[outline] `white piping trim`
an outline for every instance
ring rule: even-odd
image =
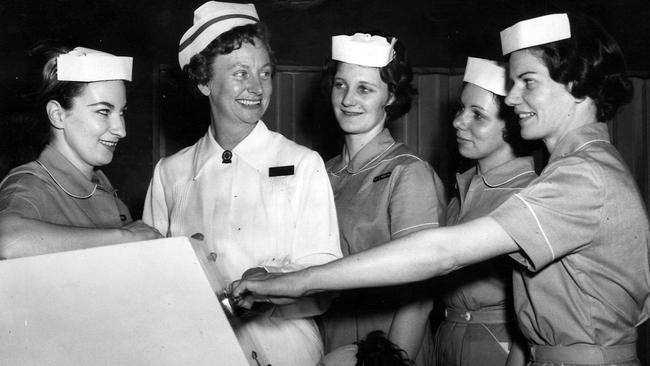
[[[550,243],[550,242],[544,231],[538,218],[531,206],[518,194],[514,194],[514,197],[518,198],[520,200],[527,206],[534,218],[546,243],[551,253],[552,257],[552,261],[556,260],[555,259],[555,254],[553,248]]]
[[[363,170],[372,163],[377,160],[381,156],[385,153],[397,143],[395,142],[393,142],[393,143],[380,153],[374,158],[361,167],[359,171],[361,171]]]
[[[352,175],[356,174],[368,169],[370,164],[374,162],[391,148],[397,143],[395,142],[394,142],[384,150],[378,154],[371,160],[361,167],[358,171],[350,173]],[[349,160],[346,165],[337,171],[329,173],[334,175],[338,174],[344,170],[348,169],[347,168],[350,164],[351,160]],[[392,157],[391,159],[379,161],[376,166],[381,163],[385,161],[389,161],[393,159]],[[419,160],[420,160],[418,157],[414,156],[415,157]],[[395,158],[400,156],[403,156],[401,155],[400,155],[395,157]]]
[[[496,184],[493,185],[489,183],[484,175],[481,175],[481,177],[486,186],[490,187],[491,188],[496,188],[500,186],[508,183],[521,176],[528,174],[535,173],[533,170],[529,170],[521,173],[506,180],[506,181]]]
[[[395,235],[401,232],[411,229],[423,226],[435,225],[437,227],[439,226],[439,222],[428,222],[430,223],[426,223],[415,225],[410,227],[404,228],[393,233],[390,235]]]
[[[65,193],[74,198],[81,199],[87,199],[91,197],[96,192],[98,185],[94,183],[94,187],[90,194],[86,196],[78,196],[73,194],[65,189],[57,180],[52,174],[40,161],[36,160],[35,162],[41,166],[48,174],[53,180]]]
[[[418,161],[422,161],[420,158],[414,155],[410,154],[401,154],[396,156],[389,159],[385,159],[378,162],[374,165],[370,166],[366,166],[362,169],[356,172],[349,174],[351,175],[355,175],[366,171],[374,168],[378,166],[383,163],[391,161],[401,157],[406,157],[404,156],[416,158]]]
[[[579,151],[584,147],[589,144],[593,143],[594,142],[602,142],[609,143],[611,142],[606,140],[600,139],[594,139],[596,140],[591,140],[584,143],[576,148],[574,151]]]

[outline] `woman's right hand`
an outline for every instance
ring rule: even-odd
[[[125,225],[120,228],[129,238],[128,242],[129,241],[141,241],[145,240],[158,239],[164,236],[156,229],[146,224],[142,220],[138,220],[131,223]]]
[[[231,293],[237,306],[250,309],[255,302],[269,302],[278,305],[285,305],[295,302],[297,298],[305,295],[305,291],[300,287],[299,282],[301,271],[289,273],[255,273],[239,280],[235,281],[230,285]]]

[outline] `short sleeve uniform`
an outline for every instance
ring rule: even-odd
[[[446,308],[447,318],[439,327],[435,338],[435,356],[437,365],[504,365],[514,336],[513,331],[515,315],[512,306],[511,282],[512,274],[512,266],[507,255],[463,268],[439,279],[439,290],[443,295],[443,301]],[[458,195],[452,198],[447,209],[447,225],[455,225],[486,216],[511,196],[525,188],[536,176],[532,158],[523,157],[510,160],[484,173],[479,173],[477,166],[457,176],[457,185]]]
[[[513,196],[491,214],[520,247],[520,251],[511,256],[521,265],[514,276],[515,305],[522,332],[533,346],[570,346],[578,344],[607,347],[633,344],[637,338],[636,326],[648,318],[650,285],[649,240],[648,221],[644,205],[633,178],[618,152],[610,143],[606,124],[593,123],[571,131],[558,143],[541,175],[526,188]]]
[[[416,231],[438,227],[444,219],[445,203],[443,185],[429,164],[412,153],[405,145],[395,142],[386,128],[350,159],[345,149],[342,154],[327,162],[327,169],[334,193],[340,229],[341,248],[345,256],[363,251]],[[380,329],[388,333],[396,310],[399,304],[400,287],[343,291],[322,319],[322,331],[327,352],[340,346],[364,339],[370,331]]]
[[[341,256],[334,201],[323,161],[317,153],[295,143],[268,129],[260,120],[251,133],[231,151],[227,152],[217,143],[210,129],[196,144],[160,161],[156,166],[145,204],[143,220],[168,236],[200,237],[211,255],[212,265],[221,275],[218,281],[223,287],[240,278],[244,271],[252,267],[265,267],[270,271],[290,271],[331,261]],[[251,356],[254,350],[261,364],[296,366],[315,365],[322,356],[322,343],[315,322],[310,318],[285,319],[281,317],[265,315],[243,323],[232,325],[251,365],[257,365]]]
[[[27,218],[36,219],[55,224],[92,228],[116,228],[132,221],[129,211],[122,201],[117,197],[117,193],[101,170],[95,170],[92,180],[88,179],[60,153],[47,144],[37,160],[15,168],[8,174],[0,186],[0,210],[4,213],[15,213]]]

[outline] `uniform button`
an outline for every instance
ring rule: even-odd
[[[464,315],[464,319],[467,321],[470,321],[471,319],[471,314],[470,312],[466,312]]]
[[[208,256],[208,259],[211,261],[216,262],[218,255],[217,257],[217,253],[213,252],[210,252]]]

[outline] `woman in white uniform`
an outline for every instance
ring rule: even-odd
[[[211,124],[205,135],[192,146],[160,161],[156,166],[145,204],[143,219],[168,236],[184,235],[191,238],[207,254],[201,258],[218,278],[211,278],[212,283],[222,287],[246,273],[291,271],[328,262],[341,256],[334,201],[323,161],[317,153],[295,143],[268,129],[261,119],[270,101],[274,68],[266,28],[261,24],[253,5],[209,1],[195,11],[194,24],[181,39],[179,57],[180,65],[201,94],[209,99]],[[296,305],[274,307],[254,316],[232,319],[231,323],[250,364],[301,366],[316,364],[323,354],[323,347],[317,327],[311,317],[323,311],[316,298],[308,298]]]

